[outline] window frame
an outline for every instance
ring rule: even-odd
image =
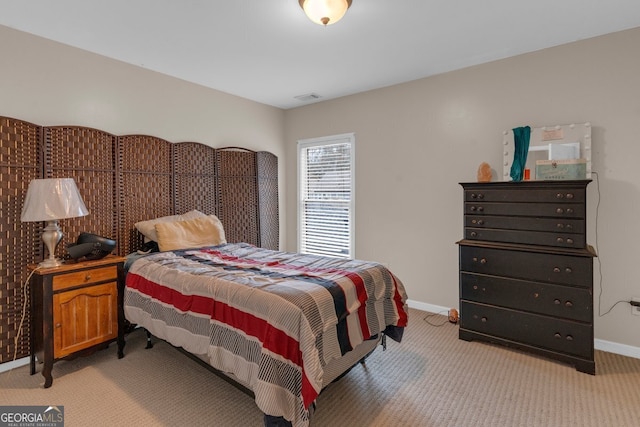
[[[355,133],[345,133],[336,135],[314,138],[302,139],[297,141],[297,251],[302,253],[303,241],[303,218],[305,198],[304,197],[304,190],[305,186],[303,182],[306,163],[303,166],[302,154],[304,150],[314,147],[327,146],[341,144],[349,144],[350,150],[349,169],[350,167],[350,198],[348,204],[348,253],[343,256],[335,255],[325,255],[343,258],[355,258]]]

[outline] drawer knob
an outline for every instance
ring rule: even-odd
[[[556,211],[557,214],[561,214],[565,212],[564,211],[562,208],[557,208]]]
[[[55,326],[56,328],[60,328],[61,327],[61,323],[56,323]]]
[[[486,323],[487,322],[487,318],[486,317],[482,317],[481,320],[482,323]]]
[[[574,194],[572,193],[567,193],[566,196],[567,199],[572,199],[574,198]]]
[[[88,272],[85,276],[85,281],[87,281],[91,280],[91,274],[89,273]]]
[[[478,226],[479,225],[483,225],[484,223],[485,222],[481,219],[477,221]]]
[[[470,211],[474,212],[475,210],[476,212],[476,207],[475,206],[471,206],[470,209]]]
[[[561,271],[559,267],[554,267],[553,270],[554,273],[560,273],[560,271]]]
[[[562,302],[558,299],[555,299],[554,302],[555,305],[560,305],[561,303]]]
[[[488,261],[484,258],[483,257],[480,261],[481,264],[486,264],[487,262]]]
[[[564,239],[560,237],[559,237],[555,240],[557,240],[557,243],[563,243]]]
[[[481,206],[480,206],[477,208],[478,212],[483,212],[484,210],[485,209]]]
[[[572,273],[572,269],[570,267],[566,267],[568,268],[565,268],[565,272],[569,274]]]
[[[573,244],[574,243],[573,239],[569,238],[565,241],[569,244]]]
[[[572,307],[573,305],[574,304],[570,301],[566,301],[565,304],[566,307]]]
[[[569,335],[567,335],[566,338],[567,341],[573,341],[573,336]]]
[[[557,196],[556,194],[557,199],[563,199],[564,197],[565,196],[561,193],[557,193]]]
[[[477,284],[476,286],[475,284],[473,287],[474,290],[477,290],[478,288]]]
[[[559,333],[555,333],[554,336],[557,340],[558,339],[562,338],[562,335]]]
[[[478,195],[478,199],[483,199],[483,197],[484,197],[482,193],[479,193]]]
[[[560,223],[558,223],[557,226],[558,229],[564,229],[564,224]]]
[[[569,214],[571,214],[575,211],[571,208],[567,208],[567,213]]]
[[[470,233],[471,237],[477,237],[477,233],[476,232],[472,232]]]

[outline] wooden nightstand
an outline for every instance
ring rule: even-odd
[[[118,338],[118,319],[119,307],[122,303],[122,297],[118,294],[119,284],[124,283],[124,257],[110,255],[100,260],[90,261],[62,265],[58,267],[36,269],[37,265],[29,265],[30,269],[35,271],[30,282],[31,306],[31,375],[35,374],[36,357],[43,363],[42,374],[45,379],[44,388],[50,387],[53,381],[51,373],[53,364],[56,360],[93,351],[101,347],[105,347]]]

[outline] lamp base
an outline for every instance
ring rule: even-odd
[[[55,248],[62,238],[63,234],[59,227],[58,220],[49,220],[46,227],[43,230],[42,239],[47,249],[48,254],[48,258],[43,260],[38,266],[44,268],[48,268],[57,267],[63,264],[62,260],[55,257]]]
[[[62,265],[64,265],[64,260],[63,260],[59,258],[48,258],[39,263],[38,266],[40,268],[51,268],[58,267]]]

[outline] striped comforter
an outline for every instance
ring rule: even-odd
[[[253,390],[257,405],[265,414],[284,417],[296,426],[309,425],[308,409],[321,390],[323,382],[323,367],[333,359],[338,358],[364,341],[375,337],[384,332],[399,342],[407,322],[406,294],[401,282],[384,267],[376,263],[273,251],[239,243],[190,250],[156,253],[139,259],[132,264],[126,278],[124,315],[130,322],[143,326],[155,335],[194,354],[205,355],[211,365],[222,372],[230,372]]]

